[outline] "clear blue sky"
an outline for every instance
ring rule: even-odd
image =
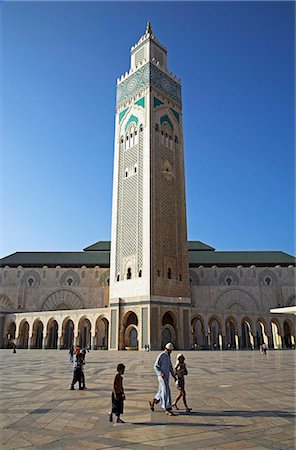
[[[220,250],[281,250],[295,254],[294,230],[295,226],[294,197],[295,178],[294,129],[294,6],[292,2],[183,2],[111,3],[91,2],[62,3],[40,2],[2,3],[2,103],[3,109],[2,132],[2,232],[1,257],[16,251],[76,251],[99,240],[110,240],[114,124],[116,79],[129,69],[130,49],[145,31],[147,20],[151,20],[153,32],[168,49],[169,69],[182,79],[188,233],[189,239],[202,241]]]

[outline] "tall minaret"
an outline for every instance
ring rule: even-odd
[[[110,349],[120,349],[137,346],[141,349],[148,344],[153,348],[160,348],[166,341],[171,340],[180,348],[187,348],[189,344],[190,325],[189,320],[190,296],[186,215],[182,114],[181,85],[179,79],[167,69],[167,50],[152,33],[150,22],[145,33],[131,49],[131,68],[117,82],[112,221],[112,233],[110,271],[110,296],[111,318]]]

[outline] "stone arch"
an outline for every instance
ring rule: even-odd
[[[60,279],[60,283],[61,285],[78,286],[80,283],[80,278],[78,274],[73,270],[69,269],[61,275]],[[71,284],[70,281],[70,280],[72,280]]]
[[[125,348],[131,350],[138,350],[139,345],[138,342],[138,328],[136,325],[132,324],[131,324],[126,327],[124,336]]]
[[[285,348],[293,348],[294,344],[295,344],[294,340],[293,331],[293,324],[291,320],[287,318],[286,318],[283,323],[283,343]]]
[[[209,342],[210,348],[215,349],[213,350],[222,349],[222,329],[221,322],[218,316],[215,315],[210,318],[208,323],[209,337]]]
[[[256,336],[256,342],[255,347],[258,348],[264,343],[268,346],[268,339],[269,333],[267,325],[265,319],[261,318],[263,317],[258,317],[260,318],[257,318],[254,332],[254,334],[256,330],[255,338]]]
[[[4,294],[0,294],[0,311],[3,312],[12,312],[14,308],[13,302],[8,296]]]
[[[162,319],[162,324],[163,326],[167,324],[171,325],[174,328],[176,328],[176,318],[172,311],[167,311],[163,314]]]
[[[201,349],[205,348],[205,330],[204,321],[200,315],[199,315],[192,317],[191,323],[192,343],[194,347],[194,348]]]
[[[258,280],[260,285],[274,285],[278,284],[278,280],[276,274],[272,271],[266,268],[261,272],[260,272],[258,276]],[[267,279],[270,279],[270,283],[267,282]]]
[[[282,348],[282,344],[281,329],[278,319],[274,318],[273,317],[270,323],[271,329],[272,345],[274,349],[280,349]]]
[[[296,298],[294,294],[292,295],[288,298],[288,299],[286,303],[286,307],[296,306]]]
[[[53,292],[45,298],[44,302],[43,302],[41,310],[44,311],[51,311],[56,310],[59,304],[64,304],[68,306],[67,310],[68,309],[83,309],[84,305],[82,300],[80,296],[75,292],[71,290],[67,289],[60,289]]]
[[[189,275],[190,285],[195,286],[195,285],[199,285],[200,284],[200,280],[198,275],[195,271],[191,270],[189,270]]]
[[[239,347],[239,342],[238,335],[239,337],[238,324],[236,318],[232,315],[231,315],[226,318],[225,323],[225,327],[226,333],[225,337],[226,341],[225,344],[227,349],[238,349]]]
[[[107,318],[103,315],[101,315],[97,318],[95,326],[95,347],[98,349],[108,349],[109,333],[109,322]]]
[[[245,311],[246,312],[257,311],[259,310],[257,302],[251,294],[244,290],[240,288],[230,288],[221,293],[216,300],[214,308],[218,310],[226,313],[231,311],[232,312],[237,313]]]
[[[127,328],[131,326],[134,326],[138,334],[138,326],[139,322],[137,314],[132,310],[128,310],[124,315],[122,319],[122,323],[120,333],[120,344],[119,342],[120,349],[124,349],[131,346],[127,346],[126,343],[128,342],[128,338],[126,332]]]
[[[8,340],[17,338],[16,337],[16,324],[14,320],[13,320],[8,324],[7,331],[7,336]]]
[[[24,285],[34,286],[35,285],[39,285],[41,281],[41,278],[39,274],[36,270],[32,269],[30,269],[24,273],[21,279],[21,284]],[[30,282],[30,279],[33,279],[33,283]]]
[[[46,343],[46,348],[51,349],[57,349],[58,347],[58,324],[57,320],[53,317],[52,317],[48,320],[47,324]]]
[[[71,346],[75,347],[74,346],[74,323],[73,319],[69,316],[68,316],[63,320],[62,327],[62,337],[61,341],[63,348],[70,349]]]
[[[100,282],[99,282],[101,287],[105,287],[109,286],[110,274],[110,270],[105,270],[101,276],[100,278]]]
[[[241,323],[241,349],[250,349],[254,348],[254,342],[253,329],[252,320],[247,316],[246,316],[242,318]]]
[[[40,318],[38,318],[33,322],[32,329],[32,337],[31,348],[40,349],[44,348],[43,347],[44,327],[44,325]]]
[[[168,342],[172,342],[176,348],[177,344],[177,337],[178,339],[177,330],[177,320],[175,315],[171,310],[167,310],[169,311],[164,312],[162,316],[161,325],[162,323],[161,336],[161,348],[163,348]]]
[[[18,346],[19,348],[26,349],[29,347],[29,324],[27,320],[25,319],[23,319],[20,324],[19,327]]]
[[[225,269],[219,276],[219,284],[229,285],[238,284],[239,282],[239,278],[236,272],[230,269]],[[231,280],[229,283],[228,280]]]
[[[5,345],[10,346],[12,346],[13,343],[16,344],[16,323],[14,320],[10,320],[7,324],[6,326],[5,339],[4,341]]]
[[[161,332],[161,348],[165,348],[163,347],[169,342],[173,343],[173,344],[176,349],[176,331],[174,327],[167,323],[168,324],[163,325]]]
[[[135,312],[133,311],[129,311],[124,315],[123,320],[123,324],[125,328],[130,325],[133,324],[137,326],[138,326],[138,318]]]
[[[91,323],[90,319],[86,316],[82,316],[79,321],[78,326],[78,344],[81,349],[84,348],[89,347],[87,346],[91,347]]]

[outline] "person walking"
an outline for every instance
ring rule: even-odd
[[[267,353],[267,346],[265,342],[262,344],[262,351],[265,356]]]
[[[167,343],[165,346],[164,351],[159,354],[155,362],[154,367],[157,377],[158,377],[159,387],[158,391],[156,395],[149,403],[151,411],[154,411],[154,405],[160,403],[161,407],[166,410],[166,415],[174,416],[175,414],[172,410],[171,399],[171,395],[169,383],[169,375],[171,374],[176,382],[176,377],[172,366],[171,359],[170,355],[174,348],[173,343]]]
[[[81,370],[82,370],[81,374],[82,388],[84,390],[88,388],[85,385],[85,372],[84,374],[85,363],[86,351],[84,348],[82,351],[82,363]]]
[[[74,386],[78,380],[79,386],[79,390],[82,390],[82,371],[83,357],[82,353],[78,353],[76,356],[76,360],[74,364],[74,368],[73,377],[71,385],[70,390],[75,390]]]
[[[125,368],[124,364],[120,363],[117,367],[117,373],[114,379],[111,399],[112,401],[112,409],[109,415],[109,421],[113,423],[113,413],[117,418],[116,423],[125,423],[120,417],[121,414],[123,414],[123,408],[125,397],[123,386],[123,380],[122,375],[124,374]]]
[[[176,382],[178,390],[180,391],[173,404],[172,405],[176,410],[180,409],[176,406],[178,402],[182,397],[184,405],[186,409],[186,412],[191,412],[192,408],[189,408],[187,404],[186,398],[185,385],[185,380],[184,375],[185,377],[188,373],[187,368],[185,362],[185,358],[183,354],[178,354],[174,370],[174,372],[177,377],[177,382]]]

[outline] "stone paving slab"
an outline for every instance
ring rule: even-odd
[[[153,397],[157,389],[157,380],[153,370],[153,364],[158,352],[124,352],[90,351],[86,357],[85,375],[88,389],[84,391],[69,391],[73,368],[69,360],[67,351],[49,350],[18,350],[15,355],[9,350],[0,350],[1,361],[0,376],[0,449],[8,449],[102,449],[148,450],[171,449],[204,449],[295,450],[295,351],[269,351],[265,357],[256,351],[192,351],[184,352],[189,373],[186,382],[188,402],[193,409],[192,413],[186,413],[183,404],[175,417],[167,417],[158,405],[153,413],[149,410],[148,400]],[[123,362],[126,366],[124,385],[127,397],[123,418],[127,424],[109,424],[108,419],[112,383],[118,362]],[[171,389],[173,398],[178,394],[172,380]],[[174,363],[176,351],[171,356]]]

